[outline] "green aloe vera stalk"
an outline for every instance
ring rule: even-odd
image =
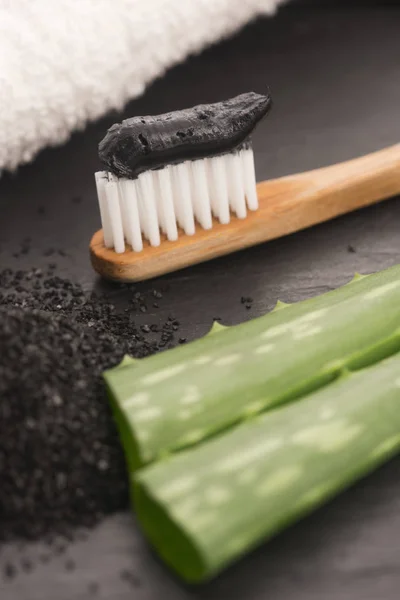
[[[104,375],[131,471],[172,451],[190,446],[248,417],[311,392],[335,379],[345,367],[353,369],[364,367],[400,349],[400,265],[373,275],[359,276],[343,287],[315,298],[276,310],[262,317],[235,327],[214,327],[207,336],[190,344],[138,361],[128,358],[119,366],[108,371]]]
[[[133,491],[136,513],[146,535],[165,562],[185,580],[195,583],[208,579],[253,548],[375,468],[400,450],[400,355],[398,354],[369,368],[343,376],[335,382],[299,401],[255,417],[208,441],[139,470],[134,477]]]

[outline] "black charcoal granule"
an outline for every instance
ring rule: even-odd
[[[134,572],[127,569],[125,569],[121,571],[120,576],[121,580],[125,581],[129,584],[134,587],[139,587],[141,583],[139,578],[138,577]]]
[[[104,516],[128,507],[128,481],[123,453],[101,376],[103,371],[119,363],[126,353],[140,359],[175,343],[169,320],[155,328],[148,325],[141,328],[135,321],[138,311],[118,309],[102,294],[88,294],[78,285],[54,275],[51,269],[34,269],[26,272],[3,269],[0,276],[0,542],[16,538],[31,539],[56,539],[70,540],[101,520]],[[153,289],[140,294],[140,301],[144,302],[153,296]],[[52,543],[52,553],[59,553],[60,543]]]
[[[11,562],[10,564],[9,562],[5,564],[3,570],[3,575],[5,579],[13,579],[16,575],[17,572],[15,567]]]
[[[24,556],[21,560],[21,568],[24,572],[28,573],[32,571],[33,565],[31,560],[25,557]]]
[[[88,586],[88,590],[89,594],[93,596],[98,594],[99,590],[99,584],[96,582],[90,582]]]

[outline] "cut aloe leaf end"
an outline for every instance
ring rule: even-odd
[[[364,370],[349,374],[298,402],[261,415],[232,429],[209,441],[148,466],[135,474],[133,488],[135,508],[141,525],[149,540],[166,563],[183,579],[192,583],[205,581],[258,545],[322,504],[385,461],[400,450],[400,358],[399,354]]]
[[[312,392],[336,379],[345,369],[360,369],[400,350],[400,265],[372,275],[359,277],[343,287],[303,302],[279,308],[264,316],[234,327],[224,327],[215,323],[210,333],[202,339],[163,353],[109,370],[104,375],[110,398],[116,413],[129,465],[132,470],[158,459],[166,454],[195,444],[249,417]]]

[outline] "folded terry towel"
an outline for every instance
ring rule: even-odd
[[[112,109],[120,109],[129,100],[141,94],[149,83],[170,67],[215,41],[233,33],[257,15],[270,14],[285,0],[17,0],[0,0],[0,169],[13,170],[20,164],[30,161],[43,147],[62,143],[76,130]]]

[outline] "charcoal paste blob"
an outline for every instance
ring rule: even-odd
[[[156,116],[134,117],[113,125],[99,145],[99,156],[106,169],[118,177],[134,179],[141,173],[150,169],[157,169],[169,164],[174,164],[189,160],[193,160],[230,152],[243,146],[257,124],[269,111],[272,105],[270,96],[249,92],[219,103],[199,105],[191,108]]]

